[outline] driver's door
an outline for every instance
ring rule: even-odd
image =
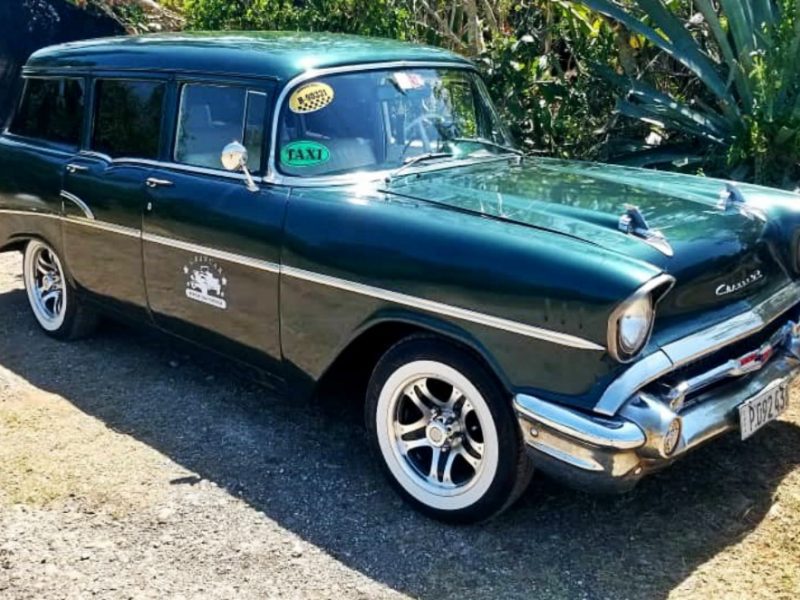
[[[265,126],[267,122],[269,89],[238,85],[179,80],[179,109],[170,161],[155,167],[147,181],[148,198],[143,221],[143,253],[147,298],[156,323],[164,329],[195,342],[269,368],[277,368],[280,361],[278,321],[278,291],[281,236],[286,195],[260,185],[258,192],[249,190],[242,174],[225,171],[220,163],[221,150],[232,141],[243,142],[249,151],[248,167],[257,175],[261,170]]]

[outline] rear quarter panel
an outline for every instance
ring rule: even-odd
[[[33,237],[43,238],[61,252],[61,229],[58,217],[61,213],[61,202],[60,195],[63,168],[70,155],[60,150],[34,146],[8,135],[0,135],[0,252],[19,241]]]

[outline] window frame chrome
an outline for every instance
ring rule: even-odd
[[[269,152],[266,173],[263,179],[264,183],[294,187],[322,187],[334,185],[354,185],[370,181],[383,181],[393,170],[387,169],[375,171],[359,171],[345,174],[302,177],[281,174],[277,168],[278,128],[281,114],[289,93],[305,82],[317,78],[338,74],[394,69],[411,69],[444,68],[470,71],[479,75],[478,69],[472,64],[453,61],[386,61],[316,69],[310,69],[286,82],[274,103],[270,136]],[[490,160],[508,160],[508,155],[489,158],[448,161],[427,167],[425,171],[437,170],[457,166],[464,166]]]
[[[90,92],[90,104],[85,108],[90,112],[86,112],[85,138],[80,148],[79,154],[91,153],[105,157],[110,161],[116,161],[123,157],[112,158],[107,154],[93,148],[93,139],[96,126],[96,112],[99,105],[98,82],[103,81],[122,81],[142,83],[156,83],[164,86],[164,91],[162,99],[156,158],[135,157],[143,161],[159,161],[163,154],[164,137],[170,111],[168,105],[170,98],[170,89],[171,79],[163,77],[155,76],[149,73],[138,73],[134,76],[126,75],[122,76],[114,75],[94,74],[89,78]]]
[[[68,154],[77,152],[82,148],[84,139],[84,131],[90,118],[89,114],[93,92],[92,88],[93,84],[90,78],[83,73],[67,74],[52,73],[30,74],[23,72],[21,76],[24,85],[17,98],[10,115],[8,117],[6,126],[2,130],[3,137],[14,138],[41,150],[43,144],[45,150],[60,151]],[[77,144],[70,144],[44,138],[22,135],[11,131],[11,127],[19,112],[27,90],[30,79],[45,80],[77,80],[81,82],[83,87],[83,103],[79,136]]]
[[[246,81],[240,82],[220,82],[213,80],[179,79],[175,80],[177,96],[177,110],[175,114],[175,121],[170,134],[170,147],[167,152],[169,161],[162,161],[162,165],[177,165],[194,169],[203,169],[203,171],[192,171],[201,173],[217,172],[217,169],[180,162],[176,155],[178,147],[179,131],[183,109],[184,91],[189,86],[195,86],[225,88],[237,88],[244,91],[245,96],[241,127],[242,145],[244,141],[251,95],[259,95],[265,97],[269,109],[269,92],[250,85]],[[260,176],[264,170],[264,161],[263,157],[264,141],[262,141],[261,148],[262,157],[256,173]],[[264,126],[266,129],[268,122],[268,111],[263,116]],[[218,174],[229,174],[231,173],[220,166]],[[260,182],[260,178],[254,175],[253,179]],[[225,143],[219,148],[221,153]]]

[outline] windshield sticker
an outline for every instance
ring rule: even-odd
[[[183,272],[186,277],[186,283],[185,294],[187,298],[224,310],[227,308],[226,293],[227,279],[218,263],[206,256],[195,256],[190,262],[183,267]]]
[[[301,140],[287,144],[281,149],[280,158],[282,164],[292,167],[302,167],[318,165],[327,162],[330,158],[330,151],[325,145],[313,141]]]
[[[295,113],[301,114],[314,112],[326,107],[334,100],[334,90],[330,85],[318,82],[314,82],[303,85],[293,92],[289,100],[289,107]]]
[[[424,78],[417,73],[407,72],[402,72],[398,71],[393,74],[393,78],[397,86],[404,92],[410,90],[423,88],[425,84]]]

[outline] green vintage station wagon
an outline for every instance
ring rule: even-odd
[[[800,197],[790,193],[705,178],[523,156],[507,133],[474,66],[452,53],[392,41],[320,34],[200,33],[106,39],[51,47],[33,54],[24,70],[24,88],[15,113],[0,138],[0,249],[24,252],[24,279],[33,315],[45,333],[64,341],[89,334],[102,314],[143,323],[259,368],[273,385],[305,403],[322,380],[361,382],[368,435],[390,481],[410,504],[437,518],[461,522],[485,519],[505,509],[520,495],[537,469],[583,489],[620,492],[714,438],[736,430],[744,440],[787,408],[789,383],[800,366]]]

